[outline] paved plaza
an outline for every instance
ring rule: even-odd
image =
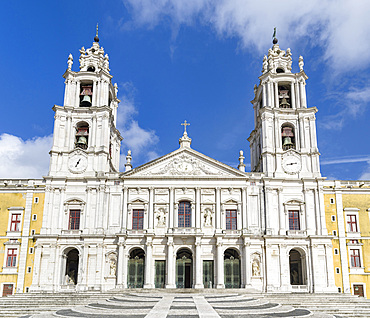
[[[80,293],[65,295],[60,294],[28,295],[28,300],[39,298],[39,309],[36,302],[28,302],[28,307],[25,298],[21,303],[26,314],[14,316],[10,314],[1,315],[4,302],[0,303],[0,317],[35,318],[70,317],[93,318],[192,318],[249,318],[306,317],[319,318],[370,317],[370,302],[365,299],[351,296],[332,295],[294,294],[254,294],[238,292],[233,293],[217,292],[211,293],[191,292],[187,293],[173,292],[131,292],[127,292],[89,295]],[[9,296],[7,300],[12,301]]]

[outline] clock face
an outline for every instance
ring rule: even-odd
[[[78,154],[76,155],[74,155],[69,158],[68,167],[71,172],[76,173],[80,173],[84,171],[86,169],[87,165],[87,159],[85,156]]]
[[[284,157],[282,164],[283,169],[285,172],[289,174],[293,174],[298,173],[301,169],[301,163],[300,158],[293,156],[289,156],[285,158]]]

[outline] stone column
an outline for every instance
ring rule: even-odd
[[[127,244],[123,243],[122,256],[123,254],[122,266],[123,264],[122,269],[123,273],[122,278],[122,286],[123,288],[127,288],[127,282],[128,276],[127,278],[128,266],[128,260],[129,256],[126,245]]]
[[[204,288],[203,281],[203,276],[202,261],[201,257],[202,253],[201,243],[201,239],[200,237],[196,237],[195,248],[195,284],[194,288]]]
[[[125,187],[123,189],[123,205],[122,222],[122,228],[125,232],[127,228],[127,217],[128,195],[128,189],[129,188]]]
[[[170,204],[169,209],[169,228],[174,228],[176,226],[177,228],[177,223],[175,226],[174,221],[174,188],[170,187],[172,188],[169,188],[169,200]]]
[[[124,242],[119,242],[118,245],[118,255],[117,274],[117,286],[121,288],[123,287],[123,273],[124,267],[123,263],[124,255]]]
[[[248,188],[244,187],[242,189],[242,229],[248,229],[247,209],[247,189]]]
[[[216,229],[221,229],[221,190],[218,186],[216,189]]]
[[[222,239],[223,238],[219,237],[217,239],[217,264],[216,262],[217,268],[217,283],[216,288],[225,288],[224,281],[224,259],[223,246]]]
[[[275,99],[275,107],[278,108],[279,108],[279,99],[278,88],[278,84],[276,83],[274,83],[274,87]]]
[[[279,234],[282,235],[286,235],[285,218],[285,213],[284,208],[281,197],[282,195],[283,188],[281,187],[282,188],[277,188],[278,204],[279,222]]]
[[[244,262],[243,266],[244,270],[244,288],[247,288],[251,286],[251,279],[250,260],[250,255],[249,249],[250,251],[250,245],[249,238],[244,238],[244,246],[243,250],[244,258],[243,256]]]
[[[149,202],[148,219],[148,227],[149,229],[153,229],[154,227],[154,189],[155,188],[151,187],[149,189]]]
[[[175,275],[174,256],[174,246],[173,237],[168,237],[167,248],[167,281],[166,288],[176,288],[175,283]]]
[[[199,229],[201,228],[201,211],[200,207],[201,195],[201,190],[198,186],[195,190],[196,206],[196,219],[195,226],[198,230]]]
[[[290,99],[291,107],[294,109],[298,107],[296,107],[295,98],[295,91],[294,82],[291,82],[291,86]]]
[[[145,264],[145,277],[144,288],[154,288],[154,280],[152,276],[152,250],[153,244],[152,239],[151,237],[147,237],[146,247]]]
[[[267,100],[266,91],[266,83],[262,83],[262,107],[265,107],[266,105],[266,98]]]

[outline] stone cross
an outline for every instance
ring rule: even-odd
[[[186,122],[188,121],[185,120],[184,123],[182,123],[180,124],[184,126],[184,134],[187,134],[186,130],[186,126],[189,126],[191,124]]]

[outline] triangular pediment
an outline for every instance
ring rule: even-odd
[[[246,173],[241,172],[238,170],[200,153],[190,148],[181,148],[175,151],[136,168],[124,174],[125,177],[170,177],[174,178],[179,177],[213,177],[226,178],[245,177]]]

